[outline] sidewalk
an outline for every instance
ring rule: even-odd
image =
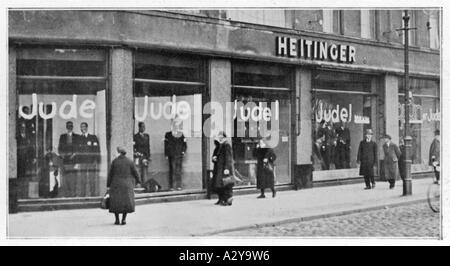
[[[402,197],[402,181],[397,182],[395,189],[389,191],[387,182],[379,182],[374,190],[363,190],[364,184],[358,184],[316,188],[294,191],[279,191],[276,198],[271,198],[271,192],[266,193],[267,199],[256,199],[257,194],[238,196],[234,198],[233,206],[227,207],[213,205],[216,199],[165,203],[136,206],[136,212],[129,215],[126,226],[113,225],[114,217],[105,210],[97,209],[63,210],[58,211],[21,213],[9,215],[9,238],[16,238],[30,237],[35,238],[58,237],[128,237],[132,238],[200,236],[210,236],[217,233],[246,228],[258,225],[276,224],[291,221],[307,220],[355,212],[411,203],[426,199],[426,191],[432,180],[427,178],[413,181],[413,196]]]

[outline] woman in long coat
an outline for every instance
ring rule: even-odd
[[[257,174],[256,172],[257,180],[257,188],[260,189],[261,193],[257,198],[265,198],[265,189],[270,188],[272,192],[272,197],[276,197],[276,191],[274,186],[275,172],[274,163],[276,159],[276,155],[272,148],[268,147],[263,139],[261,139],[260,143],[254,151],[254,155],[257,159]]]
[[[389,188],[392,189],[395,187],[395,182],[399,177],[399,167],[398,162],[401,156],[401,152],[398,146],[391,141],[391,137],[387,134],[385,137],[385,143],[383,146],[384,156],[384,160],[385,176],[387,181],[389,182],[390,186]]]
[[[218,202],[215,204],[219,204],[223,206],[228,206],[232,205],[233,197],[232,199],[233,189],[233,185],[224,185],[223,179],[227,177],[232,176],[234,172],[232,148],[228,141],[224,132],[219,132],[217,139],[218,145],[215,150],[213,158],[214,166],[212,182],[212,187],[218,195]]]
[[[138,172],[132,160],[126,157],[126,151],[122,148],[118,146],[117,151],[121,154],[115,159],[114,159],[111,165],[107,181],[107,185],[110,197],[110,201],[109,212],[115,214],[115,224],[119,224],[119,214],[122,213],[122,225],[126,225],[126,219],[127,213],[131,213],[135,211],[135,204],[134,191],[135,183],[141,183]]]

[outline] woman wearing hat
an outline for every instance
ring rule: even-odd
[[[213,190],[218,194],[218,200],[217,205],[226,206],[232,205],[233,197],[232,199],[233,191],[233,184],[224,184],[223,179],[228,177],[233,176],[234,171],[233,160],[233,155],[232,148],[227,139],[225,133],[222,131],[218,133],[218,134],[215,140],[217,143],[216,149],[212,159],[214,163],[214,168],[213,172],[212,185]]]
[[[398,146],[391,141],[391,136],[389,135],[385,135],[385,143],[383,146],[384,156],[384,160],[385,176],[390,185],[389,188],[392,189],[395,187],[395,182],[399,177],[399,167],[398,162],[401,156],[401,152]]]
[[[360,172],[359,174],[364,176],[365,183],[366,185],[365,189],[375,188],[374,171],[374,167],[377,162],[377,144],[372,139],[373,133],[371,129],[367,129],[364,139],[360,143],[357,156],[357,162],[360,163]]]
[[[133,161],[125,156],[126,152],[124,148],[118,147],[119,156],[112,161],[107,181],[107,185],[110,197],[110,203],[109,212],[115,214],[115,223],[116,225],[120,224],[119,219],[119,214],[122,213],[122,225],[126,224],[127,213],[131,213],[135,211],[135,204],[134,191],[135,183],[141,183],[138,172]]]

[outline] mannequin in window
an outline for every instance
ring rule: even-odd
[[[66,128],[67,132],[61,135],[59,141],[58,149],[58,153],[62,159],[63,167],[62,184],[61,188],[63,196],[72,197],[76,197],[76,187],[77,173],[74,168],[75,164],[75,157],[77,150],[77,145],[79,141],[79,135],[73,132],[73,122],[69,120],[66,124]]]
[[[182,161],[186,151],[187,147],[186,140],[181,130],[180,131],[181,121],[175,118],[172,122],[171,127],[171,131],[165,133],[164,144],[165,156],[169,163],[169,190],[181,190]]]
[[[97,136],[88,133],[88,125],[86,122],[82,122],[80,125],[81,134],[78,139],[78,152],[76,157],[78,171],[77,190],[77,195],[82,197],[87,196],[97,196],[98,182],[99,179],[98,174],[98,165],[100,161],[100,149],[99,142]]]
[[[137,168],[141,178],[141,182],[145,183],[147,180],[148,167],[150,159],[150,139],[149,134],[145,133],[145,126],[144,122],[138,122],[138,133],[135,134],[133,139],[134,143],[134,157]]]

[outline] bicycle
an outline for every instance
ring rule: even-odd
[[[427,198],[428,204],[432,211],[437,213],[440,212],[440,186],[439,182],[438,177],[440,174],[440,167],[438,163],[437,162],[433,162],[433,166],[435,175],[436,177],[436,181],[429,185],[427,193]]]

